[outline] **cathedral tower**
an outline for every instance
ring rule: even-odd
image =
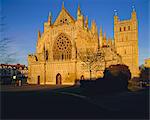
[[[120,54],[122,58],[122,62],[127,65],[128,65],[130,70],[132,74],[132,77],[137,76],[139,71],[138,68],[139,64],[138,63],[138,22],[135,9],[133,7],[133,10],[131,14],[131,18],[128,20],[119,20],[119,18],[117,14],[117,12],[115,12],[114,19],[114,32],[115,46],[118,54]]]

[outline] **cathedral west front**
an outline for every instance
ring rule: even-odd
[[[76,19],[72,17],[63,4],[61,10],[54,23],[52,20],[52,14],[50,13],[47,20],[44,24],[44,30],[42,34],[39,30],[37,40],[36,49],[35,53],[28,55],[28,84],[46,84],[57,85],[55,84],[62,85],[74,85],[76,80],[93,79],[103,77],[103,72],[107,66],[108,67],[114,64],[124,64],[128,66],[131,72],[133,77],[138,75],[138,23],[135,9],[134,8],[131,14],[131,18],[127,20],[120,20],[117,14],[115,12],[114,19],[114,38],[107,38],[101,27],[99,34],[98,31],[97,26],[94,20],[92,22],[90,28],[88,25],[88,18],[83,15],[79,6],[77,10],[77,15]]]

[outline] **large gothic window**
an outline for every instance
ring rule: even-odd
[[[71,59],[71,55],[72,47],[71,42],[68,37],[64,34],[63,33],[59,35],[56,39],[53,46],[53,59],[56,60],[67,60]]]

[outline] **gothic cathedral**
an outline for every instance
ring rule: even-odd
[[[46,84],[57,85],[55,84],[62,85],[71,85],[75,84],[76,80],[93,79],[103,77],[103,72],[105,68],[113,64],[126,64],[129,68],[133,76],[138,76],[138,27],[136,13],[134,9],[131,14],[131,19],[120,21],[116,13],[114,16],[114,38],[107,38],[105,32],[104,34],[101,27],[98,35],[98,30],[95,21],[93,20],[90,28],[88,25],[88,18],[83,16],[79,6],[77,12],[77,19],[73,18],[65,8],[63,4],[62,8],[56,20],[52,24],[52,15],[50,12],[47,22],[44,23],[44,31],[42,34],[39,30],[36,47],[36,51],[34,54],[28,55],[28,84]]]

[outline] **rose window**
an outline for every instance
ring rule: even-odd
[[[64,34],[60,34],[57,38],[54,43],[53,50],[53,56],[54,60],[64,60],[71,59],[71,53],[72,47],[71,42],[68,37]]]

